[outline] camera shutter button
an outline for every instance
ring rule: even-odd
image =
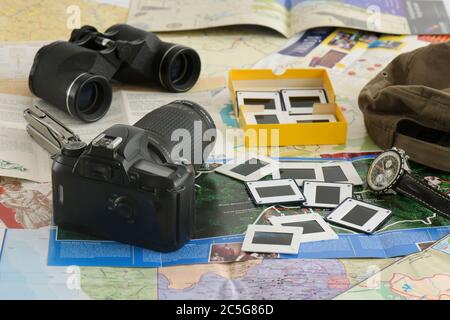
[[[130,222],[134,222],[133,217],[134,219],[134,209],[132,204],[130,200],[126,197],[121,196],[116,199],[115,200],[113,206],[113,211],[120,216],[126,219]]]

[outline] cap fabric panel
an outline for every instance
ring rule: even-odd
[[[398,133],[398,124],[403,121],[410,121],[412,128],[414,122],[423,127],[442,132],[444,138],[450,131],[450,42],[442,44],[434,44],[397,57],[379,74],[365,86],[361,92],[358,100],[360,108],[364,115],[364,119],[368,133],[377,145],[383,148],[400,147],[410,154],[412,159],[431,167],[450,171],[450,147],[445,143],[432,143],[415,138],[420,134],[410,136]]]

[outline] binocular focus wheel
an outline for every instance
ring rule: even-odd
[[[70,42],[75,42],[81,39],[87,35],[98,32],[96,28],[92,26],[87,25],[85,26],[84,26],[79,29],[74,29],[71,34],[69,41]]]

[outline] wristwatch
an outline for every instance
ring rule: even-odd
[[[373,191],[379,194],[383,194],[388,193],[393,190],[397,193],[405,196],[420,203],[440,215],[450,219],[450,198],[449,196],[430,186],[423,180],[416,178],[411,174],[411,170],[408,164],[408,157],[403,150],[397,148],[393,148],[384,152],[374,160],[369,169],[367,177],[367,183],[369,188]]]

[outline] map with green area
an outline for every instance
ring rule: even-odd
[[[252,224],[259,218],[258,223],[269,224],[268,218],[272,215],[285,215],[312,212],[318,212],[324,215],[329,214],[328,210],[293,207],[274,206],[270,207],[264,206],[258,207],[253,204],[242,182],[230,178],[216,173],[203,173],[197,180],[198,187],[197,192],[197,221],[196,238],[223,236],[244,233],[248,224]],[[432,211],[416,202],[400,195],[390,194],[379,196],[369,190],[366,183],[362,186],[354,186],[354,198],[394,211],[392,215],[382,228],[383,231],[390,230],[445,226],[450,225],[450,221],[444,217],[438,216]],[[450,195],[450,174],[412,163],[413,173],[416,177],[427,180],[430,185]],[[353,160],[353,164],[364,182],[372,159]],[[338,233],[347,232],[342,229],[336,229]]]
[[[91,299],[112,300],[121,300],[125,299],[142,300],[157,300],[157,269],[121,268],[103,268],[83,267],[80,271],[80,278],[81,288]]]
[[[371,192],[366,185],[354,188],[354,197],[361,200],[392,210],[393,213],[391,217],[381,229],[382,231],[389,230],[443,226],[450,225],[450,220],[435,214],[434,212],[415,201],[401,195],[389,194],[378,196]],[[428,184],[436,188],[442,192],[450,196],[450,174],[445,172],[431,169],[415,163],[411,162],[412,172],[415,177],[426,180]],[[367,172],[372,160],[355,161],[354,164],[363,181],[366,181]]]
[[[253,223],[258,217],[262,209],[254,205],[249,196],[243,183],[223,175],[214,172],[201,174],[197,179],[197,183],[196,202],[197,206],[195,238],[205,238],[244,233],[248,225]]]
[[[314,212],[324,215],[329,214],[328,210],[293,207],[286,208],[282,206],[258,206],[254,205],[242,182],[211,171],[200,171],[196,180],[196,201],[197,207],[194,239],[218,237],[240,234],[244,233],[248,225],[256,222],[265,224],[269,224],[268,218],[273,215],[285,215]],[[385,224],[381,227],[380,231],[444,226],[450,225],[450,220],[436,214],[424,206],[401,195],[389,194],[379,196],[369,190],[366,184],[353,187],[354,198],[392,210],[392,215]],[[411,163],[414,175],[421,179],[425,179],[431,185],[443,192],[450,195],[450,174],[424,167],[415,163]],[[58,240],[99,240],[92,237],[87,237],[58,227]],[[372,159],[353,160],[353,164],[364,182]],[[349,232],[340,228],[335,228],[335,232],[342,233]]]

